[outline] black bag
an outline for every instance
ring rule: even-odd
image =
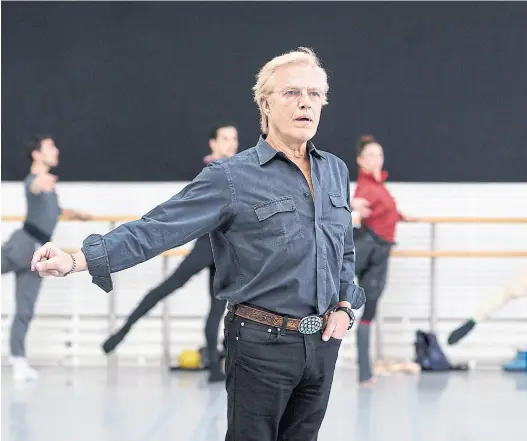
[[[419,330],[416,332],[415,351],[416,355],[415,362],[421,366],[422,371],[440,371],[463,370],[468,370],[468,365],[464,364],[460,365],[452,365],[447,358],[440,346],[434,333],[427,333]]]

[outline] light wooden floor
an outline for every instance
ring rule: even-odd
[[[223,384],[208,386],[204,373],[183,373],[169,374],[153,368],[120,368],[116,377],[103,368],[82,368],[77,370],[41,367],[41,377],[36,383],[21,385],[13,383],[9,367],[2,367],[2,417],[1,440],[7,441],[224,441],[226,422],[225,390]],[[518,441],[527,439],[527,374],[506,374],[499,371],[477,371],[469,373],[431,374],[414,377],[403,376],[381,377],[374,389],[357,388],[354,370],[338,369],[329,408],[318,441],[495,441]]]

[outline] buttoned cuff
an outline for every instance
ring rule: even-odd
[[[364,304],[366,300],[365,294],[363,289],[359,286],[353,283],[341,283],[340,286],[339,301],[346,301],[350,303],[352,309],[357,309],[361,308]]]
[[[92,276],[92,282],[108,293],[113,290],[113,284],[111,278],[110,267],[106,247],[102,236],[98,234],[90,234],[84,241],[81,249],[86,259],[89,274]]]

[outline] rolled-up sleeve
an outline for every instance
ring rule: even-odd
[[[340,276],[340,282],[339,301],[346,301],[350,303],[353,309],[359,309],[365,302],[365,295],[363,289],[354,283],[355,273],[355,246],[353,236],[353,224],[350,222],[347,229],[344,243],[343,260]],[[349,185],[348,183],[347,200],[350,201],[350,196]]]
[[[228,166],[225,162],[218,161],[210,164],[190,183],[182,191],[144,215],[141,219],[124,224],[104,235],[92,234],[84,240],[82,250],[86,258],[88,269],[94,283],[108,293],[113,289],[111,274],[137,265],[175,247],[180,246],[214,230],[227,228],[235,215],[236,207],[236,199],[235,190],[229,173]]]

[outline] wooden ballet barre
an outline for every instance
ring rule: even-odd
[[[527,223],[527,218],[523,217],[501,217],[503,218],[495,217],[419,217],[415,222],[422,223],[436,224],[447,223],[499,223]]]
[[[479,251],[461,250],[399,250],[397,249],[392,251],[391,255],[395,257],[422,258],[508,258],[527,257],[527,251],[513,251],[483,250]],[[527,223],[527,218],[499,218],[491,217],[487,218],[479,217],[421,217],[416,220],[417,223],[439,224],[446,223],[517,223]],[[120,215],[118,216],[94,216],[86,222],[110,222],[114,223],[131,221],[139,219],[137,216],[129,216]],[[178,248],[162,253],[163,256],[174,257],[184,257],[190,252],[188,249]],[[2,216],[1,220],[5,222],[19,222],[24,220],[24,217],[19,215],[10,215],[6,216]],[[68,217],[61,217],[60,220],[65,222],[80,221]],[[68,249],[65,251],[73,253],[78,250],[73,249]]]
[[[89,220],[83,221],[66,216],[60,216],[58,221],[65,222],[127,222],[136,220],[140,219],[136,216],[117,215],[115,216],[92,216]],[[18,215],[7,215],[1,217],[1,220],[7,222],[20,222],[24,221],[25,217]]]
[[[391,255],[395,257],[422,258],[506,258],[527,257],[527,251],[491,251],[483,250],[479,251],[461,250],[399,250],[397,249],[392,251]],[[438,224],[453,223],[463,224],[472,223],[494,223],[498,224],[513,223],[517,224],[522,223],[527,223],[527,218],[513,218],[509,217],[505,218],[490,217],[486,218],[482,217],[422,217],[416,219],[416,223]],[[124,215],[114,216],[94,216],[86,222],[110,222],[115,223],[132,221],[139,219],[137,216]],[[183,257],[189,254],[189,249],[178,248],[166,252],[162,254],[163,256],[176,257]],[[24,220],[24,216],[16,215],[1,216],[1,220],[5,222],[20,222]],[[60,220],[65,222],[78,221],[80,220],[62,216]],[[66,250],[69,252],[75,252],[78,250]]]
[[[496,251],[492,250],[490,251],[484,250],[480,251],[460,250],[437,250],[433,251],[425,250],[393,250],[390,255],[395,257],[422,258],[430,258],[434,257],[439,258],[508,258],[527,257],[527,251]]]

